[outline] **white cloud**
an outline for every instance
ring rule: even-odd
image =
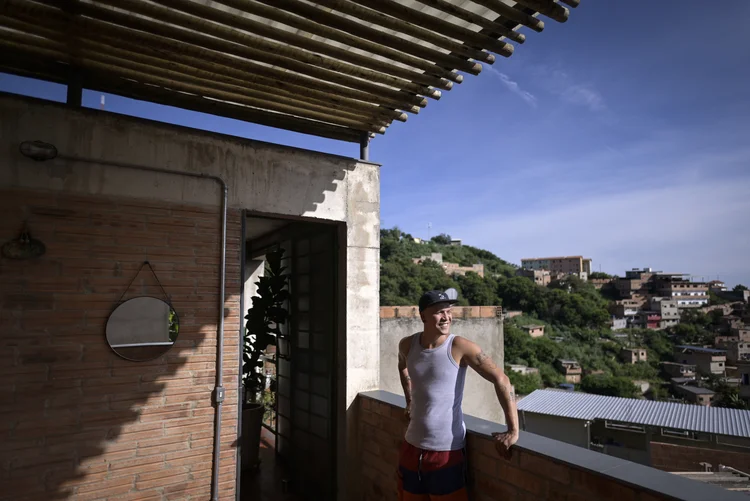
[[[700,181],[666,187],[647,188],[610,196],[580,194],[568,202],[514,216],[506,216],[501,212],[489,215],[483,221],[460,227],[463,240],[481,248],[489,249],[504,258],[518,263],[522,257],[583,254],[593,259],[595,268],[615,274],[634,267],[650,266],[663,271],[686,273],[714,277],[718,274],[731,283],[742,281],[748,274],[747,257],[750,253],[750,238],[743,234],[743,223],[750,212],[750,200],[747,179],[726,178],[708,182]]]
[[[537,66],[531,71],[535,76],[535,80],[543,88],[549,92],[560,97],[564,101],[573,105],[583,106],[594,112],[601,112],[607,109],[604,98],[598,90],[591,84],[585,83],[578,81],[566,72],[558,68],[554,68],[546,66]]]
[[[486,66],[490,71],[493,74],[506,86],[506,88],[520,97],[531,106],[535,109],[537,106],[537,98],[531,93],[520,88],[519,84],[504,73],[500,72],[492,67]]]
[[[564,100],[572,104],[587,106],[591,111],[602,111],[605,109],[603,97],[596,91],[581,85],[570,85],[562,91],[561,95]]]

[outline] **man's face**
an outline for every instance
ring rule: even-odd
[[[432,327],[441,332],[441,334],[449,334],[452,321],[451,305],[447,303],[439,303],[429,307],[423,311],[421,315],[425,328]]]

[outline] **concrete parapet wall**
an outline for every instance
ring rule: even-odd
[[[456,306],[452,308],[453,319],[482,318],[498,318],[502,317],[502,307],[498,306]],[[418,306],[380,306],[380,319],[399,318],[420,318]]]
[[[416,306],[407,307],[380,307],[380,389],[403,394],[398,374],[397,361],[398,344],[401,339],[421,331],[423,325]],[[502,308],[493,306],[475,306],[473,307],[453,307],[452,333],[476,342],[501,368],[504,362],[504,347]],[[463,405],[464,412],[500,423],[504,423],[504,416],[492,385],[483,379],[473,371],[469,371],[466,378]]]

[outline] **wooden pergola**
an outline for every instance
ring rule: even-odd
[[[478,75],[483,63],[494,64],[497,55],[508,58],[515,51],[512,43],[523,44],[527,36],[517,31],[522,25],[537,33],[545,28],[540,15],[561,23],[568,19],[569,9],[554,0],[43,0],[1,0],[0,5],[0,71],[67,84],[69,103],[80,105],[81,88],[85,88],[339,140],[361,142],[374,134],[383,134],[393,120],[403,121],[464,79],[464,74]],[[576,7],[580,0],[560,0],[569,7]]]

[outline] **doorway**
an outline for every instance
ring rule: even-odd
[[[336,408],[337,385],[336,362],[339,310],[339,225],[278,218],[246,213],[244,228],[245,250],[243,296],[242,303],[244,335],[244,318],[257,291],[256,283],[265,272],[265,255],[274,250],[284,249],[282,263],[288,276],[289,298],[285,306],[290,314],[289,322],[283,326],[275,344],[265,349],[263,369],[267,379],[266,406],[263,422],[263,437],[271,437],[275,470],[284,469],[277,488],[296,494],[297,499],[334,499],[336,491]],[[245,492],[240,499],[264,499]]]

